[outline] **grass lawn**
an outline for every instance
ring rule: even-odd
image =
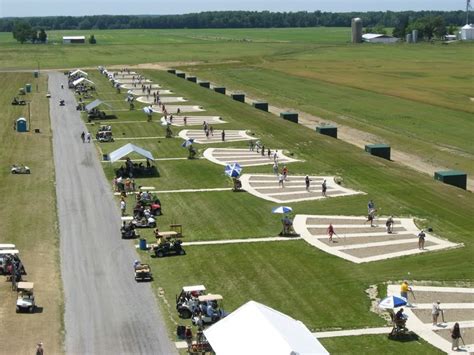
[[[62,353],[62,318],[63,312],[58,249],[59,245],[55,205],[54,172],[49,114],[49,104],[46,95],[47,77],[42,75],[39,79],[33,79],[32,73],[1,73],[0,78],[0,85],[3,89],[0,94],[0,104],[3,109],[0,119],[0,160],[2,167],[0,171],[0,194],[2,198],[0,206],[0,219],[2,223],[0,234],[0,243],[14,243],[20,251],[20,256],[28,274],[24,279],[35,283],[36,304],[41,310],[32,315],[15,313],[16,293],[11,291],[10,283],[4,282],[0,283],[0,324],[1,352],[18,354],[31,353],[39,340],[44,343],[46,351],[53,354]],[[27,83],[33,83],[33,93],[20,97],[30,101],[32,129],[39,128],[42,133],[18,133],[12,129],[13,121],[22,116],[28,117],[28,106],[10,106],[11,99],[17,95],[18,88]],[[31,175],[10,175],[10,164],[21,163],[30,167]],[[38,83],[39,93],[34,89]]]
[[[436,233],[452,241],[466,243],[462,248],[366,264],[357,265],[331,256],[309,246],[303,241],[186,247],[187,256],[156,259],[141,251],[141,260],[151,263],[157,280],[151,285],[165,302],[161,303],[171,332],[181,322],[174,309],[174,296],[183,285],[204,283],[210,292],[223,293],[227,310],[231,311],[250,299],[262,302],[303,321],[311,330],[380,326],[386,323],[376,315],[368,312],[369,300],[363,291],[371,285],[408,277],[414,280],[439,280],[449,282],[472,282],[473,249],[470,235],[474,226],[471,218],[474,202],[471,193],[441,184],[428,177],[405,168],[395,163],[372,157],[348,144],[320,135],[306,128],[285,121],[166,73],[155,71],[141,71],[146,76],[207,108],[230,121],[222,128],[235,127],[250,129],[269,147],[287,150],[303,162],[289,164],[290,174],[330,174],[343,176],[345,186],[368,193],[364,195],[290,204],[296,213],[362,215],[368,198],[374,199],[384,215],[413,216],[426,219],[419,224],[433,227]],[[171,223],[182,223],[186,241],[227,239],[275,236],[280,230],[279,216],[270,214],[275,204],[259,199],[248,193],[220,192],[159,194],[165,214],[157,219],[162,231]],[[223,174],[223,168],[206,161],[177,160],[157,162],[163,175],[158,178],[138,180],[141,185],[154,186],[158,189],[174,189],[230,186]],[[417,348],[426,353],[437,351],[423,342],[397,343],[380,336],[354,337],[355,348],[393,352],[401,346],[411,350]],[[164,140],[159,143],[146,141],[146,147],[165,156],[174,157],[177,146],[174,139]],[[331,351],[342,352],[354,338],[325,340]],[[144,129],[148,123],[137,123],[128,125],[129,134],[145,134]],[[244,173],[270,173],[270,167],[244,167]],[[150,242],[154,239],[150,230],[141,232]],[[112,167],[105,164],[107,177],[112,177]],[[228,146],[243,147],[246,143],[229,143]],[[120,114],[116,125],[120,127]]]

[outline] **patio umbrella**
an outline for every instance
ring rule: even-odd
[[[133,94],[132,90],[128,90],[127,93],[127,94],[132,95]]]
[[[143,108],[143,110],[147,115],[151,115],[153,112],[152,108],[150,107],[152,106],[147,106]]]
[[[280,214],[284,214],[292,212],[292,208],[287,206],[280,206],[273,209],[272,208],[272,213]]]
[[[195,139],[191,138],[187,140],[182,143],[181,145],[183,148],[187,148],[193,144],[194,140]]]
[[[234,164],[227,164],[225,168],[225,174],[229,176],[230,177],[237,177],[241,174],[242,170],[241,166],[237,163],[232,163]]]
[[[385,298],[379,303],[379,307],[382,308],[387,309],[391,309],[407,305],[407,299],[403,297],[399,296],[390,296]]]

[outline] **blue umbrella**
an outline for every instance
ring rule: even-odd
[[[148,107],[144,107],[143,110],[147,115],[151,115],[153,112],[152,107],[150,106],[146,106]]]
[[[181,147],[186,148],[187,148],[193,144],[194,143],[194,139],[192,138],[189,139],[185,141],[181,144]]]
[[[292,212],[292,208],[287,206],[280,206],[273,209],[272,208],[272,213],[283,214],[289,213]]]
[[[237,163],[232,163],[234,164],[230,164],[226,165],[225,170],[225,174],[229,176],[230,177],[237,177],[241,174],[242,170],[241,166]]]
[[[390,296],[385,298],[379,303],[379,307],[382,308],[387,309],[391,309],[407,305],[407,299],[403,297],[399,296]]]

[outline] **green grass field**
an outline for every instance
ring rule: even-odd
[[[0,329],[1,347],[0,353],[30,353],[38,341],[43,341],[49,352],[57,354],[62,353],[62,291],[59,266],[59,246],[56,211],[56,198],[54,184],[54,166],[52,158],[52,147],[49,114],[49,103],[46,97],[47,85],[46,77],[34,80],[32,74],[18,73],[0,73],[0,84],[3,89],[0,94],[0,103],[2,110],[0,117],[0,178],[2,182],[0,189],[1,200],[0,209],[0,220],[2,224],[0,231],[0,243],[11,243],[16,245],[27,272],[25,280],[34,282],[36,302],[41,311],[33,315],[15,313],[16,293],[11,290],[11,285],[1,277],[0,290],[0,319],[3,326]],[[30,101],[31,115],[31,127],[40,129],[41,133],[18,133],[12,129],[14,120],[20,117],[28,117],[28,106],[10,106],[11,100],[26,83],[33,83],[33,92],[19,98]],[[11,164],[24,164],[30,167],[32,175],[14,175],[9,172]],[[36,83],[40,91],[36,93]]]
[[[180,61],[181,69],[283,107],[291,107],[379,135],[393,146],[427,158],[434,163],[472,172],[472,91],[472,44],[404,46],[348,45],[349,29],[319,29],[94,31],[99,45],[67,46],[57,43],[63,32],[50,33],[51,43],[45,46],[21,45],[13,42],[10,34],[0,34],[0,67],[10,68],[51,68]],[[436,234],[451,241],[464,244],[463,248],[358,265],[336,258],[309,246],[303,241],[186,247],[187,256],[155,259],[142,252],[141,259],[152,264],[156,279],[152,285],[158,296],[163,292],[166,302],[160,301],[171,333],[181,321],[174,310],[174,296],[184,284],[204,283],[210,292],[224,294],[226,309],[230,311],[251,299],[262,302],[302,321],[312,330],[382,326],[385,321],[369,311],[369,300],[363,291],[371,285],[404,279],[473,284],[473,248],[472,240],[474,200],[471,193],[436,182],[430,177],[397,164],[370,156],[352,145],[316,134],[313,130],[283,120],[161,71],[139,70],[145,76],[206,109],[203,115],[218,115],[228,122],[218,128],[249,130],[269,148],[285,149],[303,162],[289,164],[290,174],[340,175],[347,187],[368,193],[364,195],[291,204],[295,213],[361,215],[365,213],[368,198],[376,201],[382,215],[421,218],[420,226],[431,226]],[[274,237],[280,229],[279,217],[271,214],[273,204],[246,193],[216,192],[159,194],[165,214],[157,220],[163,231],[171,223],[182,223],[186,241]],[[157,190],[231,187],[221,167],[205,160],[157,161],[161,177],[137,180],[138,185],[155,186]],[[113,104],[118,119],[111,121],[116,138],[164,136],[164,130],[159,123],[138,122],[146,119],[140,105],[131,113],[120,95],[94,70],[90,70],[92,80],[97,84],[97,96]],[[325,339],[321,342],[333,353],[398,353],[402,351],[436,354],[437,350],[421,341],[402,343],[389,341],[380,335],[362,337]],[[152,151],[157,158],[182,158],[187,156],[178,138],[131,141]],[[129,141],[97,144],[99,154],[107,153]],[[244,168],[245,173],[270,173],[271,166]],[[117,164],[103,163],[107,178],[111,181]],[[5,115],[6,128],[11,128],[12,112]],[[224,144],[233,147],[245,147],[243,142]],[[185,66],[188,61],[203,62],[198,66]],[[37,187],[38,191],[53,194],[47,187]],[[144,231],[144,235],[152,242],[151,231]],[[89,126],[94,134],[97,124]],[[126,125],[120,121],[138,121]],[[207,146],[198,146],[200,154]]]

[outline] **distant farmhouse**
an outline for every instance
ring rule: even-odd
[[[389,35],[383,34],[378,34],[368,33],[362,35],[362,39],[364,42],[373,43],[394,43],[398,41],[399,39],[395,37]]]
[[[63,36],[63,44],[72,44],[81,43],[85,43],[85,36]]]

